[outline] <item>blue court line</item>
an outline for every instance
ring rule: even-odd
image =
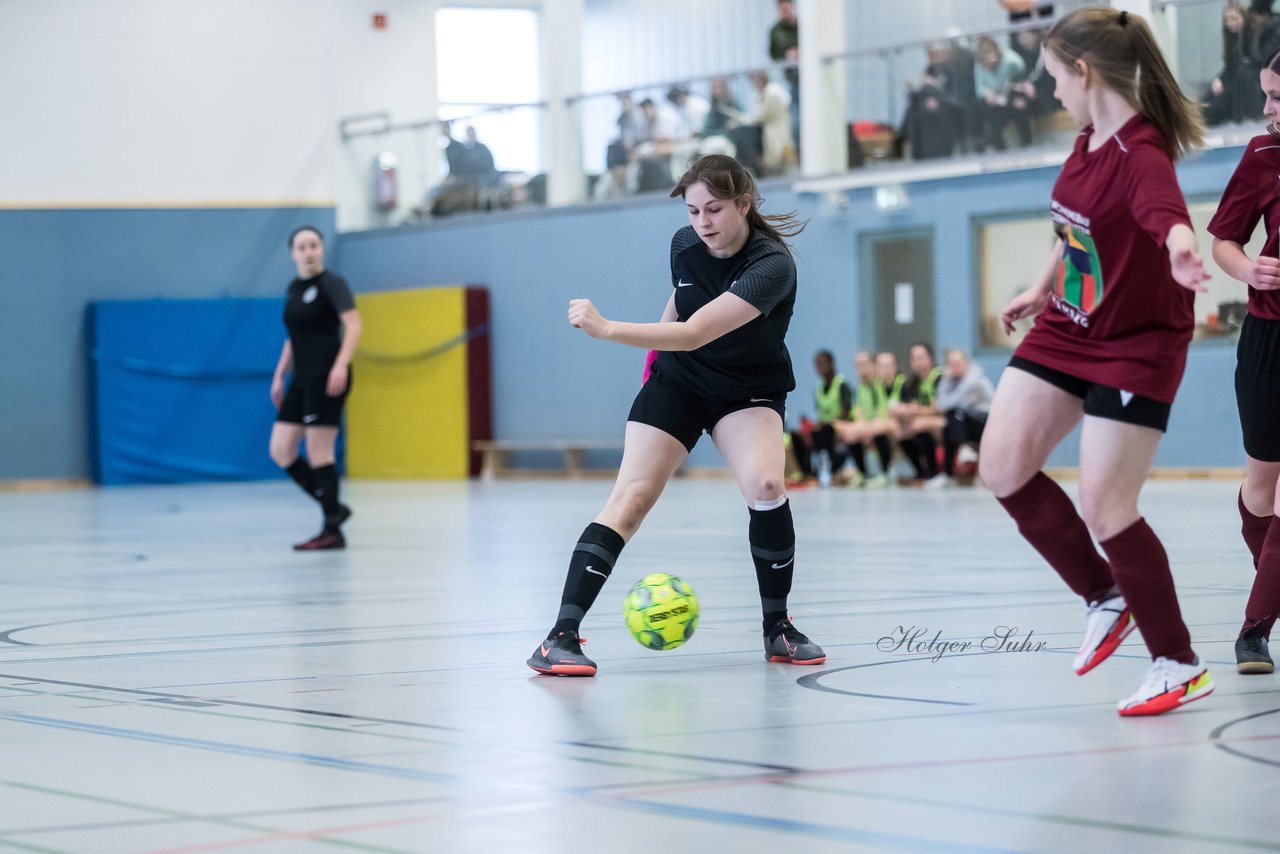
[[[0,719],[51,727],[191,748],[210,750],[215,752],[323,766],[340,770],[361,772],[426,782],[449,783],[455,782],[454,776],[400,767],[351,761],[332,756],[282,751],[239,744],[198,739],[57,719],[19,713],[0,713]]]
[[[609,800],[610,805],[632,808],[665,816],[715,822],[737,826],[748,826],[785,833],[875,846],[885,849],[922,852],[929,854],[1020,854],[1017,850],[968,845],[959,845],[936,839],[928,839],[765,816],[677,804],[629,799]]]

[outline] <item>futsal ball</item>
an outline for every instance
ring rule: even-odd
[[[698,600],[692,588],[680,578],[664,573],[655,573],[646,576],[635,583],[624,599],[623,611],[626,627],[640,644],[654,650],[668,650],[680,646],[692,636],[697,624],[699,612]]]

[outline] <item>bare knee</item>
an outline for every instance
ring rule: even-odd
[[[1094,490],[1083,488],[1080,497],[1080,514],[1090,532],[1100,541],[1107,540],[1122,532],[1136,522],[1140,517],[1137,507],[1136,497],[1114,495],[1102,490]]]
[[[1036,472],[1026,472],[1026,467],[1019,464],[1018,460],[1011,455],[992,453],[984,448],[979,454],[978,465],[978,475],[984,485],[998,498],[1004,498],[1019,490]]]
[[[772,477],[762,477],[755,482],[748,497],[752,503],[764,503],[777,502],[784,494],[784,485],[780,479]]]
[[[661,490],[645,483],[637,483],[617,486],[601,516],[608,519],[606,523],[625,538],[629,538],[639,527],[656,502]]]
[[[269,447],[269,455],[273,462],[282,469],[286,469],[298,459],[299,455],[297,443],[273,439]]]

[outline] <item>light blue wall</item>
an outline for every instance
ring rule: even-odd
[[[278,209],[0,210],[0,294],[5,309],[0,314],[0,479],[47,478],[83,478],[88,476],[85,351],[83,344],[84,308],[89,301],[106,299],[280,296],[294,272],[284,241],[296,224],[315,223],[332,239],[334,218],[332,208]],[[181,334],[181,330],[157,330],[157,334]]]
[[[495,426],[498,437],[619,437],[642,365],[642,352],[589,339],[565,323],[566,303],[571,297],[591,297],[611,318],[656,319],[667,297],[667,246],[672,232],[686,221],[679,201],[659,199],[622,204],[462,219],[413,228],[343,235],[331,247],[330,262],[359,292],[434,284],[480,283],[492,288]],[[295,224],[312,220],[331,234],[333,217],[331,209],[171,210],[0,211],[0,290],[5,307],[0,325],[0,479],[87,477],[83,308],[90,300],[165,297],[277,296],[293,273],[282,239]],[[765,184],[766,211],[794,210],[813,221],[797,241],[800,293],[789,341],[800,384],[790,406],[793,415],[810,410],[812,353],[831,347],[844,367],[850,360],[861,328],[857,246],[862,233],[934,227],[938,345],[974,348],[976,337],[974,217],[1044,209],[1055,168],[912,184],[908,210],[891,214],[875,211],[869,191],[854,191],[847,211],[825,214],[816,196],[796,194],[782,184]],[[1232,387],[1234,351],[1229,344],[1195,345],[1158,466],[1229,466],[1243,464]],[[1199,154],[1179,170],[1183,188],[1193,199],[1217,198],[1238,159],[1240,148]],[[980,354],[978,360],[992,376],[998,375],[1006,355]],[[693,464],[716,465],[714,449],[699,446]],[[1069,441],[1051,463],[1074,465],[1074,444]]]
[[[564,315],[569,298],[591,297],[607,317],[634,320],[656,319],[669,293],[667,246],[672,232],[686,221],[679,201],[662,199],[628,205],[454,221],[412,229],[345,235],[339,241],[339,270],[362,290],[459,283],[485,284],[492,289],[495,431],[498,438],[590,438],[619,436],[642,369],[643,352],[592,340],[568,326]],[[793,210],[813,220],[797,242],[800,291],[788,341],[801,385],[791,399],[792,415],[811,410],[813,351],[823,347],[834,350],[842,367],[848,365],[855,347],[875,344],[860,341],[857,240],[862,233],[934,227],[938,345],[976,349],[977,327],[973,218],[1045,209],[1057,168],[941,180],[909,186],[910,208],[894,214],[875,211],[870,190],[853,192],[846,212],[822,214],[818,198],[765,184],[766,212]],[[1169,431],[1156,459],[1160,466],[1230,466],[1243,464],[1232,386],[1234,351],[1229,344],[1195,345]],[[1188,197],[1216,199],[1239,158],[1239,148],[1199,154],[1179,170]],[[978,354],[990,377],[998,376],[1008,353]],[[1052,458],[1052,465],[1075,465],[1076,455],[1073,439]],[[705,439],[692,461],[696,465],[714,465],[717,458]]]

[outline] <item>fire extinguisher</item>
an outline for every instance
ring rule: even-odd
[[[398,160],[395,154],[385,150],[378,157],[375,163],[374,195],[376,207],[381,211],[391,211],[395,209],[397,202],[397,170]]]

